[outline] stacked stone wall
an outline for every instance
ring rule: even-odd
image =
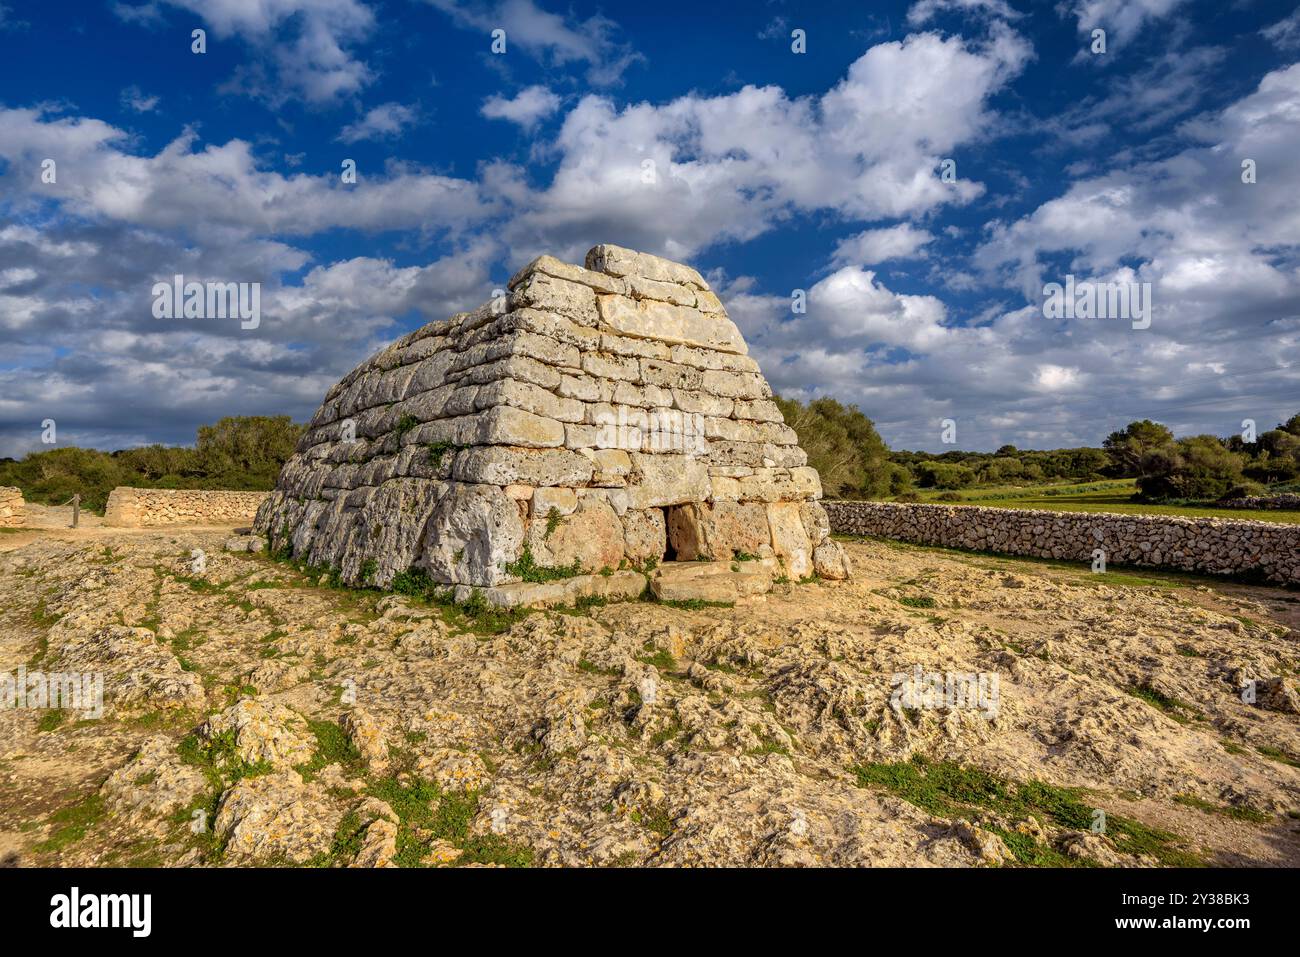
[[[0,527],[19,527],[24,523],[25,507],[21,489],[14,487],[0,487]]]
[[[737,329],[704,279],[690,267],[611,245],[591,250],[584,269],[544,255],[511,279],[508,294],[473,311],[425,326],[372,357],[330,390],[258,517],[256,528],[312,564],[339,569],[344,581],[384,586],[405,569],[417,568],[443,583],[490,587],[518,580],[529,564],[597,571],[672,559],[775,557],[793,579],[821,570],[834,575],[840,559],[819,504],[821,486]]]
[[[269,493],[254,491],[144,489],[119,486],[110,493],[105,510],[105,525],[117,527],[146,527],[176,525],[233,525],[251,524],[259,507],[268,497]]]
[[[1091,563],[1096,550],[1102,550],[1108,564],[1144,566],[1211,574],[1253,577],[1282,584],[1300,584],[1300,525],[1260,521],[1007,509],[991,507],[845,501],[824,502],[834,533],[881,537],[917,543]]]

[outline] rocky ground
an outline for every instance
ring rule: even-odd
[[[223,552],[230,530],[60,531],[53,524],[39,531],[0,536],[0,671],[103,672],[107,696],[103,718],[35,709],[0,711],[0,859],[11,866],[308,864],[330,866],[435,865],[1059,865],[1300,864],[1300,727],[1294,683],[1300,671],[1300,592],[1139,573],[1090,574],[1087,567],[981,556],[874,541],[845,541],[855,580],[780,584],[761,600],[735,607],[630,602],[524,615],[440,606],[401,596],[341,589],[265,554]],[[892,701],[896,674],[925,671],[998,677],[995,702]],[[1254,678],[1255,702],[1242,701],[1241,685]]]

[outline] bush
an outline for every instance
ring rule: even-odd
[[[808,464],[818,470],[826,497],[879,498],[887,494],[904,491],[910,486],[910,476],[905,469],[889,461],[889,451],[869,418],[853,405],[845,406],[830,398],[815,399],[806,405],[776,396],[775,400],[787,423],[798,435],[800,445],[808,456]]]
[[[1110,473],[1115,477],[1141,477],[1144,473],[1146,456],[1173,443],[1173,433],[1163,425],[1145,419],[1132,422],[1122,430],[1111,433],[1102,444],[1110,460]]]
[[[1148,501],[1187,500],[1218,500],[1242,481],[1243,458],[1228,450],[1216,436],[1201,435],[1178,440],[1148,452],[1143,458],[1141,465],[1142,476],[1138,479],[1139,497]]]

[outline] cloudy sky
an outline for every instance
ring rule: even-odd
[[[957,0],[591,4],[574,0],[0,0],[0,456],[40,449],[41,421],[55,419],[60,443],[116,448],[150,442],[192,443],[195,426],[229,414],[311,414],[328,387],[373,350],[412,328],[488,299],[520,265],[544,251],[578,263],[587,247],[607,241],[687,260],[711,278],[778,392],[858,403],[894,448],[942,450],[942,420],[955,419],[960,449],[1090,445],[1133,418],[1152,417],[1180,432],[1232,433],[1249,417],[1265,429],[1300,409],[1300,13],[1275,0]],[[179,273],[193,281],[262,283],[261,325],[247,330],[235,319],[156,319],[152,287]],[[1085,282],[1151,283],[1152,323],[1044,317],[1042,286],[1069,276]],[[206,52],[194,53],[193,30],[205,30]],[[796,289],[806,293],[807,311],[792,310]]]

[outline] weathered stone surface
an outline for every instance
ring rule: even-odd
[[[624,541],[622,525],[613,508],[606,502],[599,499],[584,499],[572,513],[551,519],[548,514],[540,514],[529,523],[527,542],[536,564],[549,567],[565,567],[577,564],[582,570],[590,572],[617,568],[624,557]]]
[[[422,559],[423,565],[437,581],[493,586],[511,579],[505,568],[519,557],[524,539],[524,529],[517,505],[496,485],[453,483],[435,508],[427,528]]]
[[[1102,549],[1109,564],[1161,567],[1201,573],[1249,576],[1283,584],[1300,584],[1300,525],[1255,521],[1096,513],[1047,512],[1035,510],[924,504],[844,501],[825,503],[835,533],[867,535],[942,546],[1091,563],[1094,551]]]
[[[119,486],[109,493],[103,524],[116,527],[148,527],[179,524],[194,525],[248,525],[269,493],[215,490],[140,489]],[[18,525],[21,521],[23,504],[20,492],[15,499],[12,493],[19,490],[0,489],[0,527]]]
[[[625,547],[625,556],[629,562],[639,565],[651,560],[657,562],[662,560],[666,553],[667,544],[665,515],[663,509],[651,508],[649,509],[629,509],[621,518],[624,527]]]
[[[0,527],[18,527],[23,523],[24,515],[24,502],[21,490],[15,487],[0,487]]]
[[[236,755],[243,761],[252,764],[265,763],[275,769],[287,769],[309,760],[314,752],[314,740],[303,718],[283,705],[267,705],[255,699],[247,698],[208,718],[202,729],[203,738],[212,741],[227,734],[232,738]]]
[[[813,552],[813,566],[815,574],[823,578],[833,580],[842,580],[851,577],[851,562],[838,542],[827,540],[816,546]]]
[[[704,314],[692,308],[651,300],[635,300],[621,295],[600,295],[597,300],[602,327],[619,334],[657,339],[665,342],[688,345],[740,354],[748,351],[738,328],[722,314]]]
[[[706,464],[692,456],[633,452],[630,456],[632,466],[628,488],[631,508],[640,509],[703,501],[708,498],[711,488]]]
[[[595,468],[591,461],[578,453],[562,449],[550,450],[530,450],[505,447],[480,447],[465,450],[457,455],[452,473],[454,478],[460,481],[501,485],[521,483],[537,487],[560,485],[575,486],[587,484]]]
[[[770,568],[762,562],[719,562],[701,561],[666,564],[658,567],[649,576],[650,587],[657,598],[663,601],[698,601],[732,603],[769,592],[773,582]]]
[[[811,542],[801,520],[799,503],[794,502],[783,502],[766,505],[773,549],[784,565],[789,576],[796,579],[807,577],[813,570]]]
[[[687,266],[653,255],[610,244],[601,244],[587,252],[586,263],[588,269],[619,277],[635,276],[660,282],[689,286],[703,291],[710,288],[697,271]]]
[[[692,268],[614,245],[593,248],[584,268],[542,255],[512,277],[506,295],[406,335],[364,362],[331,389],[254,519],[255,534],[313,565],[328,567],[346,583],[387,587],[408,568],[423,569],[436,581],[469,589],[511,586],[525,552],[540,565],[617,569],[619,562],[663,562],[674,550],[684,556],[770,555],[774,538],[768,505],[802,505],[821,496],[820,484],[721,301]],[[811,538],[799,545],[795,518],[781,527],[788,556],[806,575],[825,530],[809,512]],[[499,600],[561,601],[563,592],[546,588],[507,588]],[[668,508],[675,509],[669,544]]]
[[[694,561],[701,558],[720,561],[730,559],[735,555],[756,556],[771,543],[767,514],[764,506],[756,503],[717,502],[713,503],[691,503],[667,509],[667,520],[669,540],[678,561]]]

